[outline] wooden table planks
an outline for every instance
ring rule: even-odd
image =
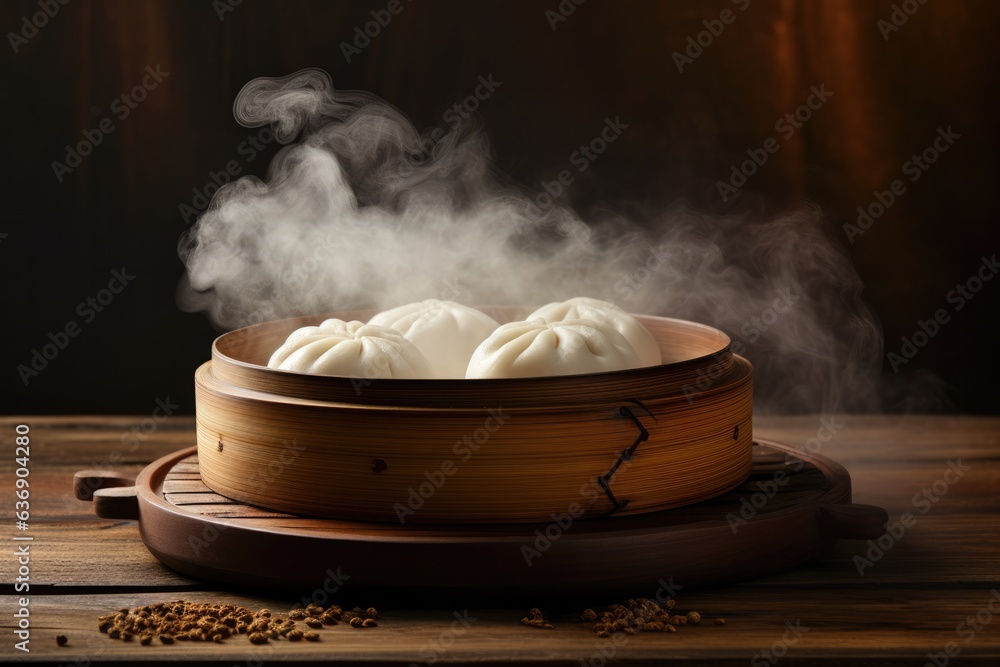
[[[1000,421],[981,417],[923,417],[840,416],[824,425],[819,416],[757,419],[754,435],[801,447],[814,437],[822,452],[846,466],[853,476],[855,502],[878,504],[889,510],[890,522],[911,511],[916,523],[859,577],[853,559],[869,550],[865,543],[841,542],[829,559],[793,571],[723,589],[679,592],[680,605],[728,619],[725,626],[684,627],[677,634],[641,634],[600,641],[583,624],[557,619],[555,630],[541,631],[518,625],[523,609],[494,609],[487,600],[467,613],[477,620],[454,630],[456,608],[434,608],[433,600],[374,600],[384,618],[377,629],[323,628],[321,643],[277,643],[259,649],[240,637],[219,645],[143,646],[111,640],[96,631],[95,616],[121,607],[177,598],[241,603],[256,608],[286,609],[299,598],[260,597],[253,591],[221,591],[213,584],[193,581],[165,569],[144,549],[134,523],[101,520],[71,494],[72,473],[85,468],[108,468],[136,474],[148,462],[193,443],[193,419],[168,418],[131,450],[121,439],[138,420],[122,416],[0,419],[5,456],[0,463],[0,489],[13,489],[13,425],[26,422],[32,427],[31,588],[32,635],[29,654],[14,650],[11,596],[16,566],[10,545],[0,557],[0,583],[5,594],[0,659],[71,663],[179,659],[251,664],[265,658],[308,662],[338,660],[393,664],[440,662],[587,664],[659,664],[677,659],[693,664],[876,664],[921,665],[952,641],[961,650],[948,664],[1000,665],[1000,622],[988,608],[1000,611]],[[923,514],[913,497],[943,479],[950,463],[960,462],[969,469]],[[12,493],[2,492],[11,504],[2,535],[13,545]],[[983,623],[979,632],[961,623],[979,613]],[[71,638],[68,647],[56,647],[57,633]],[[799,624],[801,637],[791,633],[785,623]]]

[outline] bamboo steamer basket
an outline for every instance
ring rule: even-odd
[[[212,358],[195,373],[198,457],[203,483],[221,495],[250,505],[308,516],[394,523],[527,523],[652,512],[703,501],[736,488],[750,472],[752,460],[752,371],[749,362],[731,352],[729,336],[703,324],[651,316],[636,316],[660,343],[662,365],[632,370],[565,376],[515,379],[393,380],[311,375],[266,368],[269,357],[293,330],[332,318],[368,320],[372,311],[350,311],[261,323],[222,335],[213,344]],[[483,308],[500,322],[522,318],[527,310],[511,308]]]

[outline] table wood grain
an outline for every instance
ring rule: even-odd
[[[891,525],[908,511],[915,519],[898,540],[883,540],[884,549],[862,542],[841,542],[829,557],[796,570],[726,588],[679,591],[679,606],[726,618],[726,625],[686,626],[674,634],[644,633],[599,640],[566,609],[552,609],[554,630],[536,630],[517,623],[526,610],[498,608],[487,600],[468,610],[437,606],[433,598],[361,600],[345,586],[342,600],[377,605],[382,617],[379,627],[357,631],[342,625],[323,629],[320,643],[277,642],[257,648],[241,636],[220,644],[142,645],[112,640],[97,631],[96,616],[119,608],[174,599],[225,602],[284,611],[299,602],[298,590],[283,596],[251,590],[224,590],[210,583],[194,581],[166,569],[144,548],[135,523],[100,519],[72,494],[72,474],[84,468],[102,468],[137,474],[149,461],[194,443],[192,418],[171,417],[137,442],[125,436],[140,418],[103,416],[2,418],[0,423],[5,455],[0,463],[0,498],[7,498],[3,531],[7,546],[0,557],[0,581],[6,602],[0,622],[0,659],[77,664],[172,659],[252,665],[268,659],[307,663],[337,661],[403,665],[445,663],[666,664],[924,665],[933,654],[950,665],[1000,665],[1000,525],[1000,418],[986,417],[918,416],[839,416],[831,419],[818,416],[756,418],[754,435],[803,448],[810,445],[844,465],[852,474],[855,502],[881,505],[889,511]],[[14,649],[15,589],[14,534],[32,537],[30,570],[31,652]],[[14,530],[14,427],[21,422],[31,426],[31,517],[29,531]],[[860,576],[856,557],[873,560]],[[455,613],[470,619],[467,628],[456,622]],[[68,645],[57,647],[56,635],[68,636]],[[961,478],[946,471],[961,466]],[[818,438],[834,430],[826,443]]]

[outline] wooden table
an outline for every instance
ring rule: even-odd
[[[363,661],[375,664],[520,662],[575,665],[656,664],[677,660],[693,664],[823,664],[924,665],[934,656],[937,665],[1000,665],[1000,417],[837,417],[834,437],[822,445],[822,453],[844,464],[854,479],[854,501],[887,508],[892,526],[908,511],[914,518],[898,538],[883,538],[882,545],[842,541],[829,558],[797,570],[718,590],[680,591],[680,605],[727,619],[726,625],[686,626],[676,633],[643,633],[598,640],[585,624],[557,620],[554,630],[539,630],[519,625],[524,609],[469,608],[469,628],[455,620],[465,609],[433,608],[433,602],[380,600],[381,626],[361,631],[340,625],[323,629],[320,643],[282,642],[257,647],[241,636],[220,644],[184,643],[148,646],[112,640],[97,631],[96,616],[124,607],[181,598],[287,610],[297,598],[277,599],[252,590],[223,590],[210,583],[192,581],[163,567],[143,546],[135,523],[97,519],[90,505],[72,497],[72,475],[82,468],[113,468],[133,475],[154,459],[193,443],[193,419],[173,416],[134,440],[127,435],[138,419],[118,417],[33,417],[0,419],[5,455],[0,467],[6,545],[0,558],[4,601],[0,658],[73,664],[172,659],[254,665],[265,659],[301,661]],[[31,426],[29,530],[14,529],[15,425]],[[17,565],[15,547],[30,543],[30,654],[15,649],[15,626]],[[820,416],[757,419],[755,435],[802,447],[821,430]],[[55,636],[67,635],[69,644],[58,648]],[[32,542],[13,542],[15,536],[31,536]]]

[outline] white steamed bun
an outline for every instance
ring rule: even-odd
[[[541,307],[524,319],[528,321],[539,319],[547,323],[558,322],[564,320],[577,319],[592,320],[610,325],[629,341],[642,362],[642,366],[658,365],[662,363],[659,345],[650,332],[634,317],[613,303],[586,297],[577,297],[561,302],[554,302]]]
[[[283,345],[272,354],[267,367],[306,373],[351,377],[408,379],[435,377],[430,365],[416,347],[395,330],[354,321],[348,322],[338,319],[328,319],[319,325],[300,328],[290,334]]]
[[[494,319],[475,309],[450,301],[431,299],[404,305],[379,313],[370,319],[369,323],[392,328],[399,332],[423,353],[439,378],[463,378],[473,351],[500,325]]]
[[[537,321],[510,322],[501,326],[474,351],[466,372],[465,378],[493,378],[532,377],[589,373],[637,368],[643,364],[627,339],[609,324],[588,320],[571,320],[549,323]]]

